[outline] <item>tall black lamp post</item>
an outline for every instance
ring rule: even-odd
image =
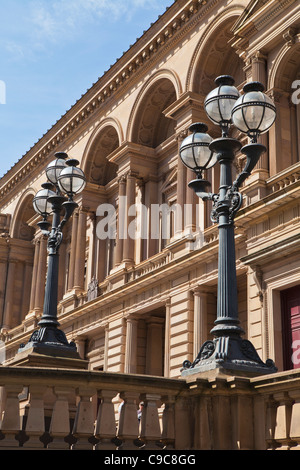
[[[190,126],[191,134],[181,143],[180,156],[184,164],[195,172],[198,177],[188,184],[203,201],[211,200],[213,205],[211,218],[214,223],[218,223],[219,237],[217,316],[215,324],[211,332],[214,336],[213,340],[206,341],[202,346],[194,362],[187,361],[183,363],[182,375],[222,368],[236,373],[240,371],[256,375],[275,372],[276,368],[273,361],[269,359],[264,363],[260,358],[251,342],[241,337],[244,333],[240,325],[238,313],[234,228],[234,218],[242,203],[242,196],[238,189],[254,168],[266,148],[257,142],[257,137],[268,130],[276,119],[276,109],[270,98],[263,93],[263,85],[258,82],[247,83],[243,88],[244,94],[240,96],[232,77],[226,75],[216,78],[216,87],[206,98],[204,104],[208,117],[221,127],[222,137],[213,140],[207,133],[208,127],[202,123],[197,123]],[[220,168],[220,185],[218,194],[209,193],[210,183],[203,176],[203,171],[219,162]],[[246,165],[233,183],[232,181],[232,165],[235,155],[240,150],[246,157]],[[232,123],[241,131],[250,137],[250,143],[243,147],[239,141],[229,137],[229,128]]]
[[[58,328],[59,324],[57,317],[58,289],[59,261],[59,250],[63,237],[62,229],[71,216],[78,205],[74,202],[73,197],[84,189],[86,182],[83,171],[76,166],[80,163],[74,159],[69,159],[66,153],[60,152],[55,154],[56,159],[47,166],[46,171],[48,182],[43,184],[41,189],[35,196],[33,202],[34,209],[43,219],[38,224],[42,232],[48,239],[48,266],[45,291],[43,314],[38,324],[40,328],[33,333],[29,341],[26,345],[21,345],[19,352],[23,352],[32,347],[36,352],[58,356],[77,357],[78,354],[74,342],[68,342],[64,332]],[[47,219],[52,215],[52,223]]]

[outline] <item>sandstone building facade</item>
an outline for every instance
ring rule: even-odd
[[[268,149],[242,188],[244,203],[236,219],[236,249],[240,318],[247,337],[254,345],[262,359],[272,358],[280,372],[299,367],[297,351],[300,347],[300,95],[296,91],[300,83],[300,2],[288,0],[177,0],[158,19],[0,180],[0,292],[1,338],[5,343],[7,365],[13,360],[21,343],[27,343],[42,314],[47,266],[47,243],[36,224],[39,220],[32,207],[33,197],[45,180],[45,168],[59,151],[67,152],[70,157],[78,159],[87,179],[87,185],[76,201],[80,206],[64,230],[64,239],[60,254],[59,303],[59,321],[69,340],[75,342],[82,358],[88,361],[90,370],[143,374],[179,378],[183,360],[194,360],[202,343],[209,338],[216,314],[218,230],[210,221],[210,208],[198,200],[186,184],[195,177],[180,162],[178,148],[191,122],[206,121],[211,136],[218,137],[221,131],[206,118],[203,106],[204,97],[215,87],[214,80],[218,75],[231,74],[240,90],[247,81],[259,80],[276,104],[277,118],[269,133],[260,138]],[[107,230],[107,208],[115,208],[116,218],[110,218],[110,237],[99,236]],[[218,166],[209,172],[214,192],[218,191]],[[138,209],[126,216],[124,227],[120,230],[121,215],[128,212],[129,206]],[[240,171],[244,163],[241,155],[235,161],[236,172]],[[246,143],[247,139],[232,128],[233,135]]]

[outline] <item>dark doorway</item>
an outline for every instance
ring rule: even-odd
[[[283,353],[284,369],[287,370],[300,368],[300,286],[296,286],[281,292],[282,327],[283,341]]]

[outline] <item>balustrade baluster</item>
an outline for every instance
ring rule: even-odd
[[[275,432],[276,418],[276,404],[272,396],[271,396],[267,398],[266,417],[266,440],[267,448],[275,448],[279,445],[275,442],[274,436]]]
[[[118,438],[122,441],[121,450],[125,450],[138,449],[137,444],[138,444],[139,426],[138,418],[137,414],[139,401],[139,392],[123,392],[119,395],[124,401],[121,409],[119,425],[118,434]]]
[[[161,400],[161,396],[157,394],[149,394],[145,393],[142,397],[144,404],[141,421],[141,438],[145,443],[145,450],[158,450],[159,448],[157,444],[161,441],[161,432],[159,420],[158,408],[158,404]]]
[[[52,414],[49,432],[52,438],[52,442],[48,444],[48,449],[63,450],[69,449],[69,445],[65,439],[70,433],[70,417],[68,396],[69,396],[71,392],[71,388],[55,387],[54,391],[56,398]]]
[[[4,448],[8,449],[12,448],[19,447],[19,443],[16,439],[16,435],[20,432],[21,428],[20,409],[18,396],[21,392],[23,388],[22,385],[9,384],[5,386],[5,390],[3,390],[5,396],[3,398],[3,412],[1,426],[0,428],[3,435],[4,433],[4,439],[0,441],[0,448]]]
[[[117,395],[117,391],[102,390],[98,392],[98,396],[101,401],[99,405],[96,426],[95,437],[100,440],[95,446],[95,450],[116,450],[116,422],[115,417],[114,406],[111,400]]]
[[[32,449],[32,450],[44,448],[44,444],[41,440],[45,432],[45,424],[44,397],[45,392],[47,387],[43,385],[34,384],[29,387],[29,404],[25,430],[26,436],[30,438],[24,443],[23,447],[27,449]]]
[[[94,435],[94,413],[93,404],[91,400],[92,396],[96,395],[96,391],[88,388],[78,388],[76,391],[77,396],[79,396],[80,400],[77,407],[73,429],[73,436],[77,439],[76,443],[71,446],[72,450],[91,450],[94,444],[91,441],[91,439]]]
[[[300,391],[298,390],[291,390],[293,391],[289,391],[289,395],[293,401],[291,417],[290,436],[290,437],[293,442],[294,446],[291,447],[290,450],[300,450]]]
[[[175,396],[165,396],[161,398],[165,405],[163,413],[162,424],[162,441],[164,444],[166,449],[173,449],[175,442]]]
[[[291,441],[290,436],[291,411],[291,404],[292,406],[291,399],[286,392],[274,394],[274,398],[278,403],[276,414],[276,422],[274,436],[275,441],[281,444],[280,449],[285,450],[289,450]]]

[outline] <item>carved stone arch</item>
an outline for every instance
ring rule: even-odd
[[[182,92],[182,88],[179,78],[176,73],[170,70],[161,70],[153,75],[144,85],[140,91],[131,112],[128,125],[127,134],[127,139],[132,142],[146,146],[155,148],[167,138],[174,133],[175,121],[164,116],[163,112],[170,104],[177,100]]]
[[[279,51],[274,61],[268,77],[267,87],[276,106],[276,118],[274,126],[272,126],[269,132],[269,164],[271,176],[283,170],[300,161],[300,126],[299,89],[300,71],[299,67],[300,59],[300,39],[296,33],[292,34],[292,29],[283,35],[287,41]],[[296,82],[292,88],[294,80]]]
[[[300,40],[297,36],[286,43],[284,45],[280,50],[275,59],[269,74],[267,88],[285,92],[291,95],[293,91],[291,87],[293,81],[300,78],[300,71],[299,67],[300,59]]]
[[[188,71],[186,85],[186,91],[192,91],[205,96],[215,87],[214,79],[218,76],[227,74],[233,76],[237,85],[241,83],[246,79],[243,70],[244,63],[238,56],[234,50],[228,42],[233,36],[231,29],[236,21],[243,11],[243,7],[234,6],[227,9],[217,16],[207,28],[200,40],[194,52]]]
[[[82,164],[83,172],[84,170],[88,182],[104,186],[116,176],[117,166],[107,160],[107,156],[120,146],[124,139],[121,124],[116,119],[108,118],[103,120],[93,132],[88,142],[83,155]]]
[[[10,236],[13,238],[20,239],[26,241],[31,241],[34,237],[35,232],[35,228],[29,225],[28,223],[36,214],[33,207],[33,199],[36,192],[31,188],[24,192],[19,200],[13,215],[12,220],[10,232]]]

